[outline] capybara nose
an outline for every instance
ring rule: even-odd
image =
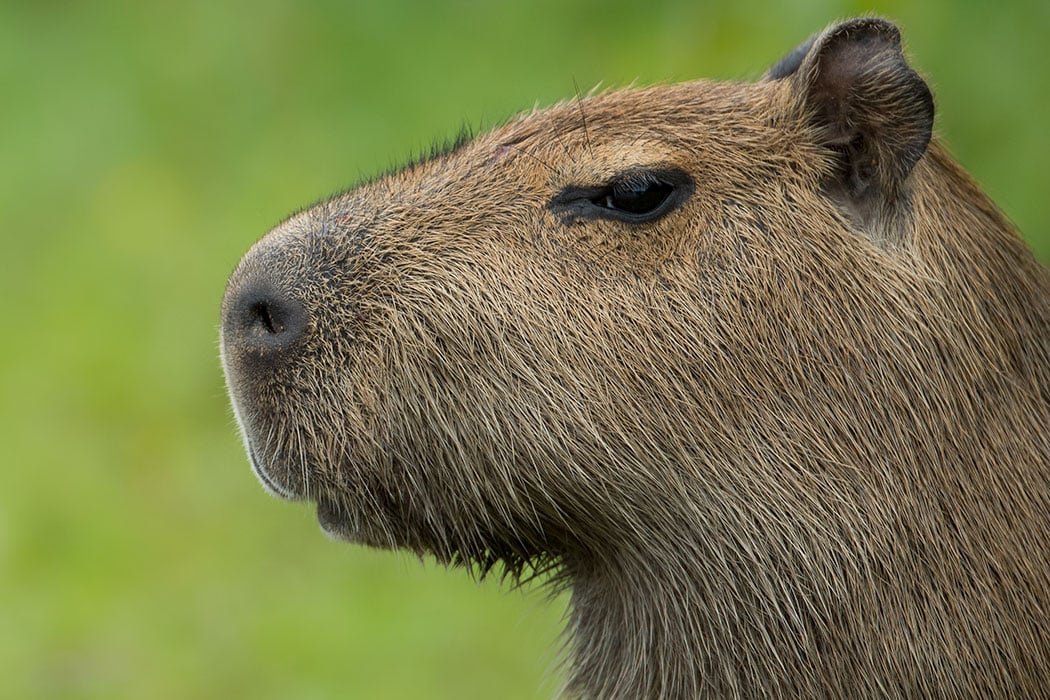
[[[229,290],[223,314],[223,339],[227,353],[243,357],[247,361],[275,361],[288,354],[306,334],[308,326],[308,315],[302,304],[290,295],[280,291],[271,281],[249,279],[235,289]]]

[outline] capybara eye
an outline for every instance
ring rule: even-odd
[[[590,187],[570,186],[563,189],[550,201],[549,209],[569,225],[592,219],[612,219],[634,224],[648,223],[657,220],[682,204],[693,191],[693,181],[686,173],[677,169],[643,169],[637,168],[620,173],[604,185]]]
[[[674,191],[674,185],[656,179],[652,180],[617,182],[601,197],[591,200],[596,205],[637,215],[648,215],[659,209]]]

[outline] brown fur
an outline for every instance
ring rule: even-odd
[[[505,567],[513,574],[546,569],[571,590],[571,695],[596,698],[701,697],[1046,697],[1050,686],[1050,276],[970,178],[921,127],[926,102],[896,54],[845,88],[869,101],[840,119],[841,95],[827,102],[828,62],[861,39],[893,48],[893,26],[871,20],[828,30],[787,74],[748,85],[704,82],[609,92],[525,115],[448,153],[333,198],[289,219],[254,246],[231,279],[224,308],[224,360],[237,413],[262,472],[284,494],[316,501],[325,527],[353,541],[432,553],[442,561]],[[649,225],[589,220],[566,226],[547,206],[566,185],[597,185],[625,167],[674,165],[692,176],[696,189],[681,207]],[[305,337],[278,358],[254,359],[230,329],[237,290],[261,277],[303,305],[310,319]],[[843,169],[867,158],[875,164],[852,181]],[[869,125],[864,139],[840,135]]]

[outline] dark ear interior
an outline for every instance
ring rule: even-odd
[[[899,198],[909,174],[926,149],[931,137],[934,112],[933,96],[925,82],[907,63],[902,53],[899,29],[882,19],[866,18],[851,20],[835,25],[801,45],[772,68],[766,77],[775,80],[790,80],[799,93],[822,143],[837,153],[840,166],[829,189],[846,198],[862,214],[881,204],[893,203]]]

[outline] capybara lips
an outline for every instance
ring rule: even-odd
[[[257,456],[254,448],[249,441],[248,448],[248,452],[250,461],[253,471],[266,490],[277,497],[289,500],[295,500],[302,497],[294,493],[284,486],[280,484],[263,469]]]

